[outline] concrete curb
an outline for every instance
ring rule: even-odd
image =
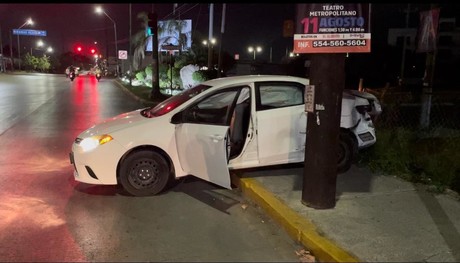
[[[254,179],[250,178],[240,178],[236,175],[232,175],[232,182],[241,189],[243,195],[252,200],[260,206],[276,221],[280,224],[295,241],[299,242],[307,248],[320,262],[363,262],[356,257],[338,246],[323,236],[316,230],[316,226],[308,219],[300,215],[286,205]]]
[[[114,81],[118,86],[122,88],[122,90],[126,92],[129,95],[146,106],[146,107],[149,106],[153,105],[153,102],[145,100],[145,99],[140,98],[134,94],[121,83],[119,79],[115,79]]]

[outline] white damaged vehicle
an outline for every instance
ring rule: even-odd
[[[259,75],[255,76],[239,76],[209,80],[169,98],[156,106],[125,113],[96,124],[80,134],[74,141],[70,155],[70,161],[74,166],[74,177],[76,181],[91,184],[113,185],[121,184],[128,193],[137,196],[155,195],[164,190],[170,181],[188,175],[192,175],[226,188],[231,188],[229,169],[251,168],[272,165],[303,162],[305,150],[306,115],[304,101],[304,91],[309,79],[288,76]],[[381,106],[376,97],[370,94],[356,91],[345,91],[343,95],[338,165],[338,172],[344,172],[349,168],[358,149],[370,146],[376,142],[375,129],[371,117],[380,114]]]

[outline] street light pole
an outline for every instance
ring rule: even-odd
[[[33,50],[36,50],[43,51],[42,47],[44,46],[44,42],[42,40],[38,40],[36,44],[38,48],[35,48],[31,46],[30,51],[30,55],[33,56]]]
[[[132,5],[130,2],[129,7],[129,52],[128,56],[129,60],[129,81],[130,87],[132,84],[132,70],[133,58],[131,48],[132,50],[132,42],[131,38],[132,32]]]
[[[3,44],[2,37],[1,24],[0,27],[0,50],[1,54],[0,52],[1,60],[1,67],[0,65],[1,70],[0,72],[5,72],[5,66],[3,52]]]
[[[20,51],[21,47],[20,49],[19,33],[17,36],[18,52],[19,66],[19,70],[21,70],[21,64]],[[18,28],[19,29],[23,28],[24,26],[28,24],[32,25],[33,23],[32,19],[30,17],[27,21]]]
[[[100,7],[97,7],[95,12],[102,13],[108,17],[112,22],[114,26],[115,45],[115,51],[116,67],[116,71],[117,77],[119,74],[118,55],[117,38],[116,22]]]
[[[213,53],[213,49],[216,42],[216,39],[214,38],[209,39],[211,40],[203,40],[203,45],[205,45],[208,49],[208,69],[211,69],[212,67],[212,55],[210,57],[209,54],[214,54]]]
[[[44,46],[44,44],[42,40],[40,40],[36,43],[38,47],[37,51],[38,50],[43,50],[40,48]],[[31,56],[32,54],[32,47],[31,49]]]
[[[248,46],[248,51],[251,52],[253,52],[253,58],[255,61],[256,57],[256,52],[261,52],[262,50],[263,49],[259,46],[255,47],[250,46],[249,48]]]

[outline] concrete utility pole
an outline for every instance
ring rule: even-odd
[[[406,53],[407,43],[407,37],[405,34],[403,37],[403,45],[402,56],[400,74],[400,78],[401,82],[400,83],[404,80],[405,62]],[[406,31],[409,27],[410,9],[410,3],[407,4],[406,17],[406,25],[405,23]]]
[[[131,42],[132,36],[132,5],[130,2],[129,7],[129,52],[128,56],[129,68],[129,79],[130,87],[132,84],[132,64],[133,60],[132,47],[132,40]]]
[[[308,112],[307,121],[307,129],[304,170],[302,197],[302,203],[307,206],[318,209],[335,208],[336,200],[337,162],[339,139],[342,98],[342,94],[345,84],[345,55],[340,53],[336,54],[313,54],[311,58],[310,85],[314,85],[314,113]]]
[[[223,38],[225,26],[225,18],[226,8],[226,4],[224,3],[222,7],[222,11],[221,30],[221,35],[219,45],[218,65],[218,71],[217,76],[220,77],[221,77],[222,65],[222,52]]]
[[[430,117],[432,100],[433,84],[435,64],[437,51],[437,33],[438,23],[433,25],[435,28],[435,35],[436,39],[432,50],[427,51],[426,54],[425,73],[423,78],[422,101],[422,105],[420,119],[420,128],[425,129],[429,127],[430,123]],[[437,4],[430,4],[431,10],[437,9]]]
[[[213,37],[212,38],[213,32],[213,16],[214,4],[210,4],[209,7],[209,26],[208,45],[208,70],[211,70],[212,68],[212,52],[213,54],[211,42]]]
[[[160,91],[159,81],[158,56],[158,28],[157,24],[158,20],[158,16],[156,12],[154,10],[153,12],[149,14],[149,25],[152,29],[152,88],[150,96],[151,99],[158,98],[162,95]],[[152,10],[154,9],[152,3]]]

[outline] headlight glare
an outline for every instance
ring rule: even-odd
[[[114,139],[109,135],[105,134],[106,135],[94,136],[83,139],[80,143],[80,147],[82,147],[83,151],[90,151],[94,149],[98,146],[106,143]]]

